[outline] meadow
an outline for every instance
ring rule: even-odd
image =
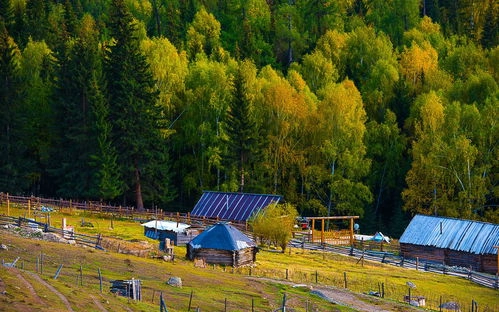
[[[175,261],[164,261],[156,250],[143,257],[86,247],[51,242],[30,238],[2,229],[0,233],[0,243],[6,246],[7,250],[0,250],[0,257],[3,262],[10,262],[19,257],[16,267],[21,270],[0,269],[0,290],[5,292],[0,298],[1,311],[67,311],[60,297],[33,277],[34,272],[66,298],[74,311],[158,311],[160,297],[164,298],[168,311],[239,311],[275,311],[281,307],[285,298],[287,308],[293,311],[354,311],[353,309],[326,301],[309,290],[323,286],[347,290],[357,294],[383,290],[385,295],[383,302],[393,303],[394,310],[404,311],[403,299],[409,290],[407,285],[409,281],[417,286],[411,290],[413,296],[425,296],[427,310],[439,311],[439,303],[451,301],[458,302],[464,311],[471,310],[472,301],[476,302],[480,311],[499,311],[499,291],[471,283],[465,279],[427,272],[400,268],[390,265],[365,261],[361,263],[355,258],[324,252],[290,248],[284,253],[263,247],[257,255],[255,266],[238,268],[209,265],[204,268],[199,268],[185,258],[185,246],[174,246]],[[61,227],[63,218],[75,228],[74,232],[119,239],[128,244],[148,245],[157,247],[158,242],[145,237],[139,221],[74,210],[70,211],[57,211],[36,216],[37,221],[49,219],[52,226]],[[137,301],[110,293],[110,280],[128,280],[133,278],[142,280],[142,300]],[[181,277],[183,287],[173,287],[166,283],[170,277]],[[10,207],[8,214],[36,218],[26,214],[26,210]],[[0,214],[6,215],[5,207],[1,206]],[[20,274],[28,283],[20,284]],[[371,301],[365,297],[357,297],[361,300]],[[307,287],[292,287],[298,284]]]

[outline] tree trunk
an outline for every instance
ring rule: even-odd
[[[136,163],[135,170],[135,179],[136,177],[135,185],[136,205],[137,212],[138,211],[144,211],[144,207],[143,202],[141,190],[140,171],[137,164]]]

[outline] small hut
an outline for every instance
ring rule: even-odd
[[[153,220],[141,225],[144,227],[144,235],[149,238],[159,240],[160,242],[160,250],[164,250],[165,245],[166,238],[175,245],[180,245],[187,244],[191,240],[197,235],[199,234],[200,230],[193,228],[188,224],[181,223],[173,221],[163,220]]]
[[[216,264],[238,267],[253,264],[256,259],[257,247],[254,241],[233,226],[227,223],[220,222],[208,228],[203,232],[197,236],[187,244],[187,258],[191,260],[202,259],[205,263]]]

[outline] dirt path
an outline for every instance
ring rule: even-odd
[[[329,302],[354,309],[354,310],[362,312],[391,312],[398,311],[402,312],[413,311],[422,311],[421,309],[405,304],[385,300],[378,297],[357,293],[351,292],[347,290],[334,287],[301,284],[297,284],[287,281],[264,278],[249,277],[250,279],[259,280],[263,280],[275,283],[279,283],[293,286],[304,287],[310,289],[312,293],[320,297]]]
[[[36,304],[43,304],[43,302],[41,298],[38,295],[33,287],[29,281],[25,279],[23,275],[22,276],[18,270],[13,268],[9,268],[9,270],[14,271],[17,278],[23,285],[26,289],[28,289],[34,300]]]
[[[58,296],[65,305],[68,311],[74,312],[67,298],[61,293],[51,285],[44,280],[37,274],[28,271],[24,271],[32,277],[38,282],[42,284],[48,289]]]
[[[98,299],[93,296],[90,296],[92,300],[99,310],[103,312],[107,312],[107,310]]]

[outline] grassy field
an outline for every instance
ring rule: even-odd
[[[175,262],[103,251],[96,249],[23,238],[1,230],[0,242],[9,248],[0,252],[1,261],[10,262],[20,256],[17,267],[24,270],[0,269],[0,292],[5,289],[6,295],[0,295],[0,311],[66,311],[64,304],[57,295],[29,274],[35,272],[67,298],[75,311],[101,311],[99,304],[107,311],[158,311],[161,293],[169,311],[195,311],[198,306],[202,311],[274,311],[280,307],[285,293],[287,301],[286,306],[295,311],[353,311],[348,308],[329,303],[310,293],[309,289],[275,282],[267,279],[287,281],[297,284],[324,285],[344,288],[346,283],[349,290],[359,293],[380,290],[383,285],[386,300],[401,301],[408,292],[407,281],[411,282],[418,286],[410,291],[412,295],[426,297],[427,309],[437,310],[440,302],[455,301],[466,307],[462,311],[470,310],[472,299],[478,303],[479,311],[499,312],[499,291],[476,285],[464,279],[426,272],[398,268],[393,266],[365,261],[363,265],[353,258],[322,252],[291,249],[284,253],[269,251],[258,252],[256,267],[235,269],[209,265],[205,268],[196,268],[193,263],[185,259],[185,246],[175,246]],[[145,238],[141,224],[130,220],[111,219],[106,216],[74,211],[70,213],[52,212],[50,216],[51,226],[60,227],[64,217],[67,223],[74,226],[76,232],[124,239],[129,244],[143,245],[142,241],[157,247],[158,242]],[[142,301],[135,301],[109,293],[110,280],[140,279],[142,283]],[[173,276],[182,278],[182,287],[173,287],[165,283]],[[9,207],[10,216],[27,216],[25,211]],[[19,282],[19,274],[31,284],[34,291],[28,286]],[[47,215],[38,214],[36,220],[47,219]],[[99,270],[104,282],[100,291]],[[6,214],[5,207],[0,207],[0,214]],[[54,278],[58,268],[61,268],[59,276]]]

